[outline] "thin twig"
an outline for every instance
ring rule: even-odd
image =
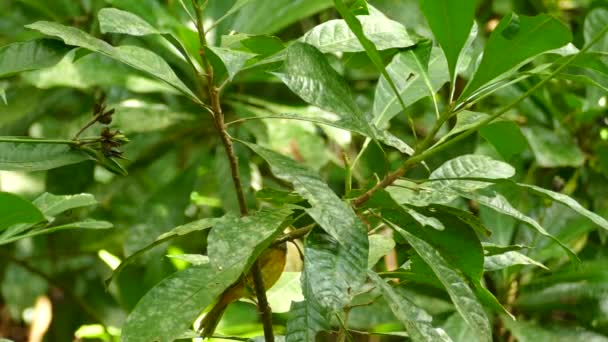
[[[248,216],[248,210],[242,184],[239,173],[237,156],[236,156],[231,138],[228,133],[224,120],[224,116],[221,105],[221,89],[215,85],[215,75],[214,70],[206,54],[207,43],[203,24],[202,13],[203,10],[196,0],[191,0],[195,9],[196,21],[200,45],[199,52],[206,74],[206,78],[209,98],[211,102],[211,108],[215,126],[220,137],[230,164],[231,174],[239,206],[241,216]],[[257,299],[258,309],[261,313],[265,339],[268,342],[274,342],[274,335],[272,325],[272,312],[266,296],[266,290],[259,264],[256,260],[252,266],[251,271],[254,283],[254,287]]]

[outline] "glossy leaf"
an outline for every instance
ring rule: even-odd
[[[51,22],[40,21],[33,24],[27,25],[28,28],[36,30],[46,35],[57,37],[64,41],[68,45],[79,46],[92,51],[98,52],[128,65],[136,69],[147,73],[172,86],[196,102],[200,102],[196,96],[177,76],[168,64],[160,57],[156,54],[143,48],[135,46],[123,46],[115,47],[86,33],[76,28],[63,25]]]
[[[27,223],[32,224],[44,221],[45,219],[43,213],[34,205],[28,201],[16,195],[5,192],[0,192],[0,230],[3,230],[11,226],[22,223]]]
[[[170,276],[157,285],[144,296],[129,316],[123,328],[121,337],[122,341],[172,341],[188,328],[204,308],[215,301],[216,297],[236,281],[271,242],[273,237],[282,225],[282,218],[289,214],[289,210],[277,211],[266,209],[254,213],[250,216],[238,218],[231,215],[225,216],[217,221],[210,237],[210,263],[198,266],[194,266]],[[231,237],[237,231],[240,238],[236,241],[221,239]],[[168,317],[165,312],[172,312]],[[222,249],[224,247],[232,249]]]
[[[534,193],[550,199],[563,204],[569,207],[581,215],[585,216],[596,224],[604,229],[608,229],[608,221],[603,217],[591,211],[586,209],[579,203],[574,199],[564,194],[548,190],[534,185],[519,183],[517,183],[518,186],[527,189]]]
[[[419,0],[420,8],[427,20],[435,38],[443,50],[449,66],[449,71],[452,79],[455,79],[456,72],[456,68],[460,54],[469,36],[474,21],[476,2],[475,0],[454,1],[446,0]]]
[[[72,148],[68,145],[64,144],[59,144],[45,143],[42,139],[41,142],[23,142],[19,143],[7,142],[0,142],[0,170],[15,171],[27,171],[25,172],[47,170],[81,162],[92,159],[89,155],[82,151]]]
[[[374,272],[369,271],[368,275],[374,284],[378,287],[395,315],[405,326],[410,336],[413,341],[445,342],[452,341],[448,335],[442,329],[433,327],[432,322],[432,316],[419,307],[410,299],[396,291]]]
[[[158,30],[140,17],[130,12],[121,10],[114,8],[103,8],[98,13],[98,17],[101,33],[117,33],[135,36],[141,36],[153,34],[162,34]]]
[[[541,14],[533,17],[511,14],[504,17],[492,33],[486,44],[482,59],[473,77],[459,98],[465,100],[482,87],[492,81],[502,77],[541,53],[559,48],[570,42],[572,38],[568,28],[557,19],[546,14]]]
[[[434,96],[437,91],[449,80],[449,75],[446,61],[443,54],[439,48],[433,48],[427,63],[422,60],[413,50],[404,51],[396,55],[386,69],[387,73],[394,83],[402,100],[406,106],[410,105],[425,97]],[[403,110],[396,93],[392,90],[386,78],[382,76],[376,88],[373,108],[374,118],[374,123],[380,127],[385,127],[390,120],[392,118]]]
[[[48,193],[44,193],[38,197],[33,202],[43,213],[46,217],[53,217],[65,211],[76,208],[96,205],[97,201],[93,195],[85,193],[70,195],[55,195]]]
[[[583,165],[585,161],[585,156],[572,137],[565,130],[554,131],[538,126],[529,126],[522,130],[527,139],[539,165],[539,166],[548,168],[561,167],[578,167]]]
[[[484,269],[487,271],[494,271],[504,269],[512,266],[519,265],[531,265],[543,268],[548,270],[548,268],[542,264],[523,254],[516,251],[508,251],[503,253],[484,257]]]
[[[347,52],[359,52],[364,50],[358,39],[352,32],[344,20],[331,20],[314,27],[303,36],[300,41],[314,46],[324,53]],[[411,46],[415,44],[416,40],[410,36],[404,26],[383,16],[358,16],[362,26],[364,34],[375,45],[378,50],[383,50],[393,48],[403,48]]]
[[[49,67],[59,62],[69,50],[69,48],[55,41],[46,39],[24,42],[20,42],[7,45],[0,48],[0,77],[10,76],[16,73],[30,70],[34,70]]]
[[[464,278],[447,263],[436,249],[423,240],[418,238],[397,226],[393,226],[395,230],[401,234],[412,246],[420,256],[431,268],[446,289],[457,310],[470,327],[476,331],[479,341],[486,342],[492,341],[492,335],[489,321],[483,308]]]
[[[324,230],[340,244],[344,254],[344,277],[342,281],[348,284],[354,290],[364,281],[368,258],[368,245],[367,230],[365,226],[359,219],[351,207],[345,203],[314,173],[289,158],[275,152],[253,144],[245,144],[268,162],[274,175],[279,178],[292,183],[296,192],[310,203],[310,207],[305,210],[320,226]]]

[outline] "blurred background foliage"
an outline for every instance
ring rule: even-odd
[[[0,135],[70,139],[89,118],[94,105],[103,93],[108,107],[117,109],[112,127],[119,129],[131,139],[124,151],[127,176],[119,176],[90,161],[41,172],[0,171],[0,189],[33,200],[46,191],[56,195],[92,193],[99,204],[62,212],[59,220],[65,221],[88,217],[111,222],[114,230],[60,232],[0,246],[0,336],[24,342],[31,326],[47,310],[52,310],[52,322],[43,340],[66,341],[77,339],[116,340],[116,331],[139,300],[153,285],[188,263],[165,255],[205,252],[206,233],[197,233],[156,249],[125,269],[107,292],[102,285],[119,260],[168,229],[197,218],[218,216],[238,209],[226,161],[210,117],[165,84],[97,53],[82,54],[75,48],[54,66],[0,79]],[[509,199],[538,220],[553,234],[575,247],[584,263],[575,269],[555,244],[539,238],[514,220],[465,202],[495,231],[490,243],[536,245],[528,255],[551,269],[517,265],[486,274],[485,281],[497,298],[521,320],[495,328],[495,339],[501,341],[513,336],[522,341],[606,341],[608,333],[608,278],[606,234],[562,206],[515,192]],[[605,218],[608,214],[608,123],[606,90],[559,78],[506,114],[507,121],[499,121],[426,161],[432,170],[454,156],[475,152],[506,161],[516,167],[519,180],[569,194]],[[159,36],[134,37],[101,33],[96,13],[103,7],[114,7],[135,13],[155,27],[175,34],[195,54],[199,40],[190,19],[178,0],[0,0],[0,46],[41,37],[39,33],[23,26],[42,19],[80,28],[115,45],[141,45],[160,54],[193,90],[197,87],[185,61]],[[321,23],[338,17],[331,0],[255,0],[216,26],[211,44],[241,44],[261,55],[270,56]],[[339,195],[344,193],[343,153],[354,157],[365,139],[345,131],[301,121],[278,119],[244,121],[230,126],[232,136],[261,144],[288,155],[320,173]],[[308,106],[268,72],[280,68],[279,61],[240,71],[224,93],[227,122],[247,117],[282,113],[319,114],[320,109]],[[550,13],[571,27],[576,47],[583,47],[586,14],[598,7],[608,8],[608,0],[480,0],[475,17],[481,33],[473,45],[479,55],[484,41],[502,16],[513,11],[520,14]],[[358,104],[368,113],[372,110],[375,86],[379,76],[364,51],[327,55],[334,68],[347,79],[356,92]],[[429,311],[456,341],[472,341],[471,334],[442,291],[420,285],[400,289],[414,293],[420,305]],[[283,185],[253,153],[238,144],[237,149],[250,206],[256,206],[255,198],[265,198],[260,185]],[[406,27],[411,35],[432,36],[416,0],[369,0],[370,4]],[[386,305],[381,302],[352,309],[349,326],[354,330],[384,332],[403,330]],[[371,144],[357,165],[354,178],[362,184],[401,165],[401,155],[395,151],[384,152]],[[246,302],[231,306],[218,330],[225,335],[262,335],[254,306]],[[289,301],[300,297],[296,273],[285,275],[279,295],[271,296],[279,331],[285,324]],[[408,107],[419,136],[425,136],[435,116],[432,100],[425,98]],[[475,111],[488,112],[522,93],[527,85],[525,81],[500,90],[477,104]],[[209,25],[226,13],[235,1],[209,1],[205,20]],[[391,132],[407,141],[414,141],[405,115],[397,115],[390,123]],[[357,341],[399,341],[403,337],[354,334]],[[299,256],[294,252],[287,271],[300,272]],[[387,63],[399,50],[393,48],[381,52]],[[395,263],[407,260],[408,255],[397,250]],[[450,91],[445,87],[438,93],[445,103]],[[413,172],[424,177],[426,171],[421,167]],[[601,43],[606,54],[608,38]],[[327,333],[320,338],[334,340]]]

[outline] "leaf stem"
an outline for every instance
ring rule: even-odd
[[[195,10],[196,22],[200,45],[199,52],[205,71],[209,98],[211,102],[211,109],[214,120],[214,123],[220,137],[230,164],[231,174],[239,206],[241,216],[248,216],[248,210],[238,167],[238,161],[230,135],[228,134],[221,105],[221,88],[216,87],[214,70],[206,54],[207,41],[206,40],[202,17],[203,9],[197,0],[191,0]],[[257,300],[258,310],[260,311],[262,318],[265,341],[270,342],[275,342],[272,324],[272,312],[266,296],[266,289],[259,264],[256,260],[252,266],[251,271]],[[205,1],[203,6],[207,6]]]
[[[0,142],[9,143],[37,143],[56,144],[79,145],[79,143],[75,141],[70,140],[58,139],[43,139],[23,137],[0,137]]]

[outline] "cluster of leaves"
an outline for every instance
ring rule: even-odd
[[[605,308],[608,277],[605,252],[608,206],[608,124],[605,113],[608,94],[608,8],[599,3],[564,8],[563,2],[421,0],[417,1],[244,0],[230,1],[26,0],[0,3],[0,28],[0,109],[0,235],[1,309],[9,313],[0,317],[0,335],[11,336],[38,295],[51,297],[53,322],[46,334],[50,340],[72,340],[73,336],[148,342],[197,338],[196,318],[249,269],[273,242],[291,240],[297,246],[279,283],[267,294],[274,314],[274,333],[284,341],[347,340],[374,334],[386,340],[408,338],[414,341],[608,340],[608,313]],[[254,337],[262,334],[253,305],[238,303],[230,308],[217,334]],[[98,136],[81,138],[84,130],[100,130]],[[97,99],[104,93],[108,106]]]

